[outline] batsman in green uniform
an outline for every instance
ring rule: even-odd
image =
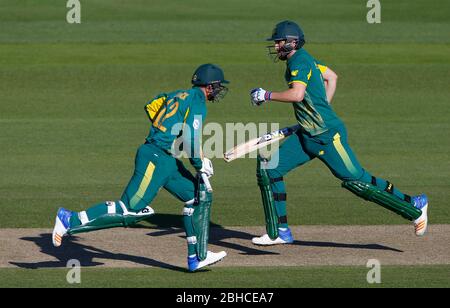
[[[149,206],[161,188],[165,189],[185,204],[183,211],[183,219],[188,245],[188,270],[193,271],[221,260],[227,255],[224,251],[216,253],[207,250],[212,194],[201,179],[206,177],[205,181],[214,174],[211,161],[202,155],[201,144],[202,125],[207,113],[206,101],[218,102],[225,95],[228,89],[223,85],[229,82],[224,79],[223,71],[217,66],[212,64],[204,64],[197,68],[192,77],[192,89],[159,94],[146,104],[145,110],[151,122],[150,132],[144,144],[139,147],[136,155],[134,173],[119,200],[103,202],[78,213],[61,208],[57,212],[53,236],[53,244],[57,247],[61,246],[63,236],[115,227],[125,227],[133,225],[153,214],[154,210]],[[180,135],[183,140],[182,146],[190,158],[190,162],[197,171],[196,178],[184,167],[183,163],[172,155],[173,144]]]
[[[259,245],[268,245],[292,243],[293,237],[287,222],[286,200],[287,196],[283,176],[292,170],[315,158],[320,159],[329,168],[333,175],[342,180],[342,186],[360,197],[378,204],[414,222],[416,236],[425,234],[428,220],[427,216],[428,200],[425,194],[412,197],[401,192],[388,181],[374,176],[361,167],[347,141],[347,132],[345,126],[330,105],[336,89],[337,75],[332,70],[315,59],[303,48],[305,42],[303,30],[293,21],[283,21],[276,25],[268,41],[274,41],[274,46],[269,46],[269,53],[277,60],[286,61],[285,79],[288,86],[287,90],[280,92],[273,92],[258,88],[251,90],[251,101],[254,106],[260,106],[266,102],[274,101],[291,104],[300,129],[286,140],[272,157],[272,161],[275,156],[279,163],[273,168],[267,168],[270,162],[266,158],[258,157],[257,178],[261,190],[266,221],[267,234],[252,239],[253,243]]]

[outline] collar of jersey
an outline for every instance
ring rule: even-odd
[[[300,56],[301,53],[304,53],[304,49],[302,48],[298,50],[287,60],[287,63],[288,65],[291,64],[292,61],[299,56]]]
[[[201,98],[205,103],[206,99],[205,95],[202,90],[198,87],[193,87],[193,91],[194,89]]]

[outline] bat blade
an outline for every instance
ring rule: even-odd
[[[206,174],[205,173],[201,173],[201,176],[204,183],[208,192],[211,193],[213,192],[213,190],[209,180]]]
[[[245,155],[283,139],[290,135],[299,129],[299,124],[294,126],[288,127],[278,130],[267,133],[262,136],[258,137],[236,146],[228,151],[224,153],[224,159],[226,162],[230,162]]]
[[[283,139],[281,138],[272,138],[271,140],[265,141],[262,137],[258,137],[251,140],[245,143],[236,146],[230,150],[225,153],[224,154],[224,159],[226,162],[230,162],[245,155],[257,150],[277,141],[278,140]]]

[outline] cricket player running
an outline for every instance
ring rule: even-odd
[[[161,187],[165,189],[185,204],[183,211],[183,220],[187,238],[188,250],[188,270],[194,271],[217,262],[226,257],[226,252],[215,253],[207,250],[212,194],[206,190],[206,185],[198,180],[204,175],[211,177],[214,173],[211,161],[202,155],[201,142],[202,123],[205,119],[207,111],[206,101],[217,102],[227,93],[228,88],[223,85],[229,83],[224,78],[223,71],[217,66],[212,64],[204,64],[197,68],[192,77],[192,89],[159,94],[145,105],[145,109],[152,123],[149,134],[144,144],[139,147],[135,160],[135,169],[132,177],[119,200],[103,202],[78,213],[61,208],[58,210],[53,234],[53,244],[57,247],[61,246],[63,236],[115,227],[125,227],[133,225],[153,214],[154,210],[149,206]],[[183,148],[188,154],[191,163],[198,173],[196,178],[185,168],[182,162],[174,157],[171,152],[173,144],[182,133],[184,137]]]
[[[272,169],[264,168],[268,161],[258,156],[257,176],[262,195],[266,224],[267,235],[251,239],[253,243],[259,245],[268,245],[292,243],[293,237],[288,226],[286,206],[286,193],[283,175],[315,158],[319,158],[329,168],[333,175],[343,181],[342,186],[358,196],[376,203],[414,222],[416,236],[422,236],[427,228],[427,215],[428,201],[426,195],[410,196],[403,193],[386,180],[374,176],[361,166],[347,142],[347,133],[344,124],[335,113],[330,105],[336,89],[337,75],[330,68],[323,65],[302,48],[305,42],[303,30],[293,21],[283,21],[276,25],[268,41],[274,41],[274,46],[269,46],[269,53],[287,64],[285,79],[289,88],[281,92],[273,92],[258,88],[251,90],[251,101],[254,106],[261,106],[264,102],[275,101],[291,104],[300,127],[297,133],[288,137],[275,154],[279,161],[277,166]]]

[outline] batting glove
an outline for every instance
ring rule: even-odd
[[[214,173],[213,166],[211,160],[205,157],[202,160],[202,167],[199,171],[200,173],[204,173],[209,179]]]
[[[253,106],[259,106],[265,102],[271,99],[271,94],[272,92],[264,90],[265,89],[259,88],[254,88],[256,89],[252,89],[250,93],[251,98],[251,102]]]

